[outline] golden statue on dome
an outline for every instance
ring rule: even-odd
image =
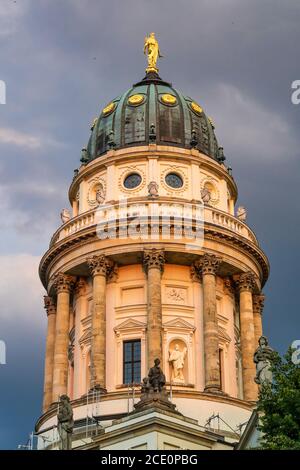
[[[144,46],[144,54],[148,53],[147,54],[148,62],[148,66],[146,69],[146,73],[148,73],[153,72],[158,73],[159,70],[156,65],[157,63],[158,58],[163,56],[160,53],[158,41],[156,40],[154,31],[153,33],[152,31],[149,36],[145,37]]]

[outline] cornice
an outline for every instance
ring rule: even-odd
[[[193,390],[179,390],[173,389],[172,393],[174,398],[178,398],[195,399],[205,401],[211,401],[219,403],[223,403],[250,411],[254,408],[255,404],[250,402],[226,395],[220,395],[211,393],[207,393]],[[50,408],[37,420],[35,427],[36,432],[38,432],[42,425],[57,414],[57,408],[56,404],[52,404]],[[109,392],[101,396],[101,402],[115,400],[128,399],[128,391],[126,388],[125,390],[113,392]],[[80,398],[70,401],[74,410],[77,407],[86,407],[86,397],[85,395]],[[135,394],[136,398],[140,396],[140,391],[136,389]],[[92,396],[89,401],[90,405],[93,401]]]
[[[228,247],[238,248],[239,251],[255,260],[262,274],[261,279],[262,287],[265,283],[269,274],[269,265],[267,257],[258,246],[241,236],[234,234],[227,229],[212,225],[207,224],[204,228],[204,239],[209,240],[216,241]],[[96,233],[96,225],[90,226],[70,236],[65,238],[60,242],[58,242],[45,253],[40,263],[39,271],[41,280],[44,286],[47,287],[47,272],[51,266],[59,257],[71,252],[74,248],[88,244],[94,241],[100,241]],[[172,242],[163,244],[168,252],[168,245],[170,246]],[[110,249],[108,255],[112,255],[114,248]]]

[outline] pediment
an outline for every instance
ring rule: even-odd
[[[172,320],[171,320],[163,324],[163,328],[168,329],[182,329],[191,331],[195,331],[195,326],[185,320],[181,318],[177,318]]]
[[[91,328],[87,328],[82,335],[79,340],[79,343],[82,347],[85,344],[89,344],[91,340],[92,333],[91,332]]]
[[[231,338],[230,337],[224,328],[223,328],[219,326],[218,327],[218,334],[219,338],[223,340],[223,341],[228,343],[231,342]]]
[[[134,319],[128,319],[123,322],[115,327],[113,331],[118,332],[130,329],[145,329],[147,325],[144,323]]]

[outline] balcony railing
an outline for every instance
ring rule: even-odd
[[[147,200],[124,204],[105,205],[83,213],[71,219],[59,228],[54,234],[50,243],[50,247],[68,237],[93,226],[99,226],[112,225],[115,221],[131,223],[135,218],[143,227],[147,223],[157,223],[157,217],[167,223],[168,219],[175,220],[177,225],[182,221],[188,221],[197,222],[197,224],[211,225],[229,230],[234,234],[238,235],[257,245],[258,243],[253,231],[243,222],[231,215],[210,206],[205,206],[180,202],[163,202],[155,200]]]

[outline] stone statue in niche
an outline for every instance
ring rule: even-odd
[[[256,365],[256,376],[254,380],[257,384],[261,385],[266,384],[272,384],[272,379],[271,362],[274,354],[274,350],[268,345],[268,340],[265,336],[261,336],[258,341],[259,345],[254,354],[253,359]]]
[[[72,450],[72,436],[74,424],[73,417],[73,412],[69,397],[66,395],[61,395],[60,398],[58,412],[57,416],[58,426],[58,431],[60,439],[60,450]]]
[[[159,186],[158,185],[155,181],[151,181],[148,186],[148,190],[149,196],[155,198],[153,197],[158,197],[158,190]]]
[[[201,190],[201,198],[204,204],[209,204],[209,203],[211,199],[211,193],[209,189],[205,187]]]
[[[99,205],[103,203],[105,199],[105,193],[104,189],[102,185],[100,185],[97,189],[95,198],[97,202]]]
[[[67,222],[71,219],[71,215],[69,210],[65,208],[63,209],[62,210],[60,214],[61,219],[63,224]]]
[[[237,208],[237,212],[236,214],[237,218],[243,222],[245,222],[247,218],[247,211],[245,207],[244,206],[240,206]]]
[[[183,371],[185,359],[187,351],[186,347],[181,351],[178,344],[176,344],[174,349],[172,350],[174,351],[169,351],[169,362],[172,366],[172,377],[174,382],[177,382],[184,383],[184,378]]]

